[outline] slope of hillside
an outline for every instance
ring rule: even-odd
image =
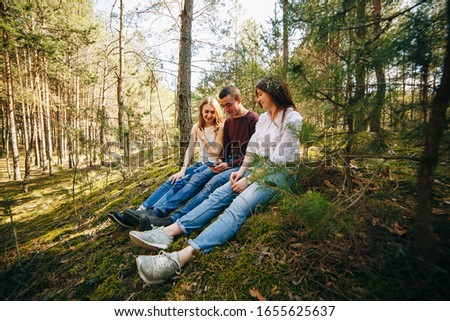
[[[342,191],[343,176],[338,169],[330,168],[315,172],[313,179],[300,182],[305,185],[289,197],[279,197],[247,221],[236,236],[227,244],[219,247],[207,255],[200,254],[173,281],[157,286],[144,286],[136,270],[134,256],[155,253],[138,247],[129,241],[128,231],[109,221],[106,215],[109,211],[136,206],[160,184],[176,167],[161,161],[130,171],[100,167],[78,170],[74,196],[73,181],[74,171],[61,170],[51,177],[43,174],[33,177],[28,195],[20,192],[20,183],[8,182],[2,187],[1,214],[12,212],[14,221],[11,225],[10,216],[2,216],[0,223],[1,246],[0,263],[0,299],[5,300],[256,300],[255,292],[270,300],[450,300],[448,271],[449,261],[448,186],[445,174],[436,183],[435,233],[438,241],[437,268],[432,274],[421,275],[417,270],[412,229],[414,210],[414,177],[395,168],[373,174],[360,169],[354,173],[354,189]],[[183,237],[170,246],[170,251],[179,249],[187,243]],[[312,212],[312,218],[324,215],[317,223],[306,218]],[[14,241],[14,230],[17,235],[20,263]],[[292,200],[297,197],[299,202],[292,205]]]

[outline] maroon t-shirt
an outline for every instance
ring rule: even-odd
[[[255,126],[259,118],[259,115],[249,110],[245,116],[238,118],[227,118],[224,124],[224,140],[223,138],[224,147],[222,151],[221,159],[228,162],[226,163],[231,167],[239,167],[243,161],[248,143],[255,130]],[[230,156],[234,161],[229,161]]]

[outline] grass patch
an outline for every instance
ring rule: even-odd
[[[268,300],[450,300],[450,287],[448,275],[450,238],[448,207],[448,174],[443,163],[439,165],[436,187],[437,199],[433,218],[437,242],[436,271],[428,276],[420,275],[416,269],[417,263],[414,250],[415,240],[412,232],[414,212],[415,178],[410,163],[374,162],[356,163],[353,172],[353,186],[344,188],[342,170],[338,167],[320,167],[308,168],[301,174],[295,187],[252,215],[230,241],[207,254],[200,254],[186,266],[178,277],[162,285],[146,286],[139,277],[135,265],[135,256],[158,252],[139,248],[130,242],[127,230],[112,223],[105,215],[110,211],[138,205],[172,173],[178,169],[167,162],[154,163],[147,167],[127,172],[111,169],[94,168],[79,171],[75,201],[71,189],[73,172],[60,170],[54,177],[42,176],[33,177],[29,194],[20,193],[20,184],[12,182],[6,184],[3,195],[12,199],[11,209],[13,214],[22,256],[22,266],[18,266],[9,218],[4,217],[0,222],[1,247],[0,258],[0,299],[8,300],[256,300],[251,291],[255,288]],[[184,236],[171,245],[170,250],[179,250],[187,244]]]

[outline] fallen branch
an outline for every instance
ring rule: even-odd
[[[403,160],[407,160],[418,161],[418,163],[421,159],[420,157],[410,156],[393,156],[375,155],[346,155],[346,157],[351,158],[375,158],[386,159]]]

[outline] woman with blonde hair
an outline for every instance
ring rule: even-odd
[[[222,152],[223,144],[223,113],[217,100],[213,97],[207,97],[200,102],[198,113],[198,122],[192,127],[191,131],[189,144],[185,154],[183,164],[179,171],[171,176],[143,203],[139,206],[138,210],[145,210],[156,204],[165,203],[181,188],[186,184],[192,174],[200,172],[213,164]],[[108,214],[109,218],[120,225],[129,228],[134,228],[138,226],[139,222],[139,217],[132,221],[122,214],[124,213],[112,212]],[[199,144],[198,161],[189,166],[194,156],[196,144]]]

